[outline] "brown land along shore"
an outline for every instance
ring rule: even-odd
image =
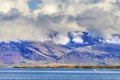
[[[67,65],[56,65],[58,66],[54,65],[49,66],[51,65],[47,66],[15,66],[12,68],[108,68],[112,69],[116,68],[120,68],[120,66],[81,66]]]

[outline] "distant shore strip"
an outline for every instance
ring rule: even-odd
[[[55,66],[57,65],[53,65],[51,66],[15,66],[12,68],[94,68],[92,69],[97,68],[104,69],[105,68],[114,69],[115,68],[120,69],[120,66],[83,66],[69,65],[59,65]]]

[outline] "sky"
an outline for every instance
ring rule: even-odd
[[[120,41],[119,37],[117,37],[113,38],[112,34],[120,34],[120,0],[0,0],[0,41],[19,41],[23,40],[30,41],[40,41],[42,42],[51,40],[55,43],[60,44],[65,44],[69,42],[68,33],[71,32],[79,31],[80,33],[85,32],[89,32],[89,34],[95,37],[100,37],[104,39],[108,42],[116,43],[120,43]],[[82,43],[82,41],[80,37],[76,37],[74,40],[78,42]],[[55,36],[51,38],[50,35]]]

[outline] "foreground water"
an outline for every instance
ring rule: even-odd
[[[120,69],[53,69],[47,68],[35,69],[37,68],[31,69],[33,68],[29,69],[31,68],[27,69],[23,69],[9,68],[0,68],[0,80],[120,80]]]

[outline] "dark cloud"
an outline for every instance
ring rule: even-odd
[[[82,0],[84,1],[80,1],[88,4],[93,4],[98,3],[103,1],[105,0]]]
[[[38,4],[42,2],[42,0],[30,0],[30,1]]]
[[[11,9],[8,13],[4,14],[5,13],[0,13],[0,20],[3,21],[8,21],[17,19],[21,14],[17,9]]]
[[[117,7],[115,8],[120,9],[120,1],[118,0],[114,3],[113,4]]]
[[[87,28],[88,32],[89,32],[94,36],[98,36],[106,38],[107,37],[111,36],[112,32],[111,32],[112,30],[114,34],[114,31],[116,34],[118,27],[119,21],[118,20],[119,18],[111,13],[103,11],[103,10],[97,8],[93,8],[93,9],[88,10],[84,12],[84,13],[77,16],[76,19],[77,23],[81,26],[83,26]]]

